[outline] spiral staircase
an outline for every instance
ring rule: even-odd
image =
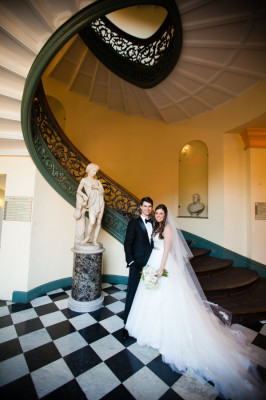
[[[137,74],[129,79],[124,72],[120,77],[115,65],[109,64],[109,58],[101,57],[104,52],[97,53],[98,49],[89,42],[92,34],[84,30],[103,14],[108,16],[107,29],[114,24],[115,34],[122,33],[130,42],[135,27],[128,25],[126,35],[123,26],[119,26],[119,9],[125,6],[124,1],[52,0],[0,0],[0,7],[0,137],[1,155],[6,153],[19,155],[30,154],[39,170],[56,191],[74,206],[76,189],[88,161],[70,142],[53,118],[40,82],[44,72],[51,78],[59,81],[67,86],[68,90],[85,97],[88,101],[103,104],[111,110],[118,110],[130,115],[138,115],[151,119],[160,119],[169,124],[174,124],[212,110],[245,92],[266,77],[266,39],[264,33],[266,6],[263,2],[217,1],[196,0],[192,2],[184,0],[177,1],[182,27],[182,50],[177,64],[160,70],[149,85]],[[138,215],[138,199],[101,171],[98,176],[105,188],[107,206],[102,226],[122,243],[129,218]],[[209,254],[193,248],[195,255],[193,265],[200,278],[204,289],[210,298],[221,297],[224,289],[215,280],[215,276],[225,275],[231,267],[230,262],[226,267],[223,261],[216,261],[223,266],[212,270],[212,280],[206,285],[206,271],[211,269],[205,265],[215,260],[206,261]],[[153,5],[155,14],[165,3],[161,0],[129,1],[125,4],[138,7],[138,13],[145,14],[147,5]],[[241,285],[248,290],[258,278],[251,274],[249,282]],[[139,43],[144,43],[156,33],[158,26],[144,38],[138,38]],[[67,160],[64,164],[61,157],[62,148]],[[176,2],[169,1],[172,8]],[[241,290],[230,291],[239,294]]]

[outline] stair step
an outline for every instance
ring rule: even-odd
[[[200,283],[204,292],[205,292],[207,298],[210,299],[241,293],[252,287],[258,278],[258,274],[256,271],[241,267],[234,267],[222,274],[217,276],[212,276],[207,278],[199,278]]]
[[[227,259],[222,259],[215,257],[210,256],[208,257],[200,258],[195,260],[193,264],[193,266],[194,270],[197,275],[198,278],[202,277],[208,277],[216,275],[219,275],[225,272],[230,269],[233,263],[233,260]]]
[[[254,286],[247,293],[238,294],[237,296],[229,296],[221,298],[216,303],[232,312],[232,322],[235,323],[252,322],[266,320],[266,278],[258,278]]]
[[[193,255],[193,259],[191,261],[192,264],[194,265],[194,263],[199,259],[208,256],[210,254],[211,250],[209,249],[195,247],[191,247],[190,249]]]

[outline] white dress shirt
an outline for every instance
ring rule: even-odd
[[[148,222],[150,223],[146,223],[145,220],[145,219],[149,219],[147,217],[140,215],[143,221],[147,231],[150,243],[151,243],[151,238],[153,230],[153,226],[152,223]]]

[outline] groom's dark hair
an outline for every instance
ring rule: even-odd
[[[152,205],[153,207],[153,200],[149,197],[145,197],[143,198],[142,198],[140,202],[140,206],[142,206],[144,202],[146,202]]]

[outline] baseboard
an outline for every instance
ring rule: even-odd
[[[12,297],[12,302],[21,303],[27,303],[35,298],[47,293],[47,292],[61,288],[72,287],[72,277],[68,277],[47,283],[43,285],[37,287],[27,292],[18,291],[14,291]],[[108,283],[121,284],[127,284],[128,280],[128,276],[122,276],[116,275],[104,274],[102,277],[102,282]]]

